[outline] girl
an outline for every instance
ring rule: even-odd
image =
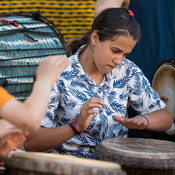
[[[79,40],[74,41],[69,45],[68,50],[72,64],[66,68],[52,90],[50,99],[50,103],[45,117],[41,124],[42,126],[38,132],[32,132],[25,143],[25,149],[32,151],[41,151],[46,150],[46,152],[58,153],[89,158],[94,158],[94,148],[104,140],[115,137],[127,137],[128,128],[139,129],[148,129],[158,131],[168,130],[171,126],[172,120],[168,111],[156,92],[151,88],[150,84],[139,68],[131,61],[125,58],[133,49],[140,37],[140,29],[135,20],[132,12],[122,8],[110,8],[101,12],[95,19],[89,32],[84,37]],[[64,143],[58,141],[58,131],[61,126],[67,124],[77,135]],[[76,127],[76,118],[87,119],[92,120],[87,129],[83,132]],[[127,119],[127,101],[140,114],[131,119]],[[63,136],[67,140],[67,130],[63,130]]]

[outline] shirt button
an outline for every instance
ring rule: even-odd
[[[101,93],[102,92],[102,88],[99,88],[98,92]]]

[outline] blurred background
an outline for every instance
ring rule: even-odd
[[[40,11],[41,15],[48,19],[49,20],[53,21],[56,26],[61,32],[64,36],[65,40],[68,44],[71,40],[81,36],[89,29],[94,18],[94,13],[96,2],[96,0],[37,0],[39,1],[33,0],[1,0],[0,3],[0,13],[12,12],[21,12],[19,11],[29,12]]]

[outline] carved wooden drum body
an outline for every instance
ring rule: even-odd
[[[161,140],[148,139],[134,138],[113,138],[115,139],[110,139],[106,140],[99,145],[96,149],[95,151],[95,155],[97,159],[109,161],[119,163],[122,167],[122,169],[126,171],[128,175],[175,175],[175,143],[173,142]]]
[[[5,168],[1,166],[0,167],[0,175],[4,175],[5,173]]]
[[[174,122],[172,126],[169,130],[166,131],[166,133],[175,135],[175,59],[171,59],[165,61],[160,64],[154,75],[152,83],[152,87],[154,88],[161,98],[165,103],[170,113],[172,118],[173,118]]]
[[[62,35],[52,22],[47,20],[38,13],[26,13],[23,12],[19,13],[12,13],[0,14],[0,76],[0,85],[6,89],[18,99],[25,100],[31,92],[32,87],[37,66],[38,66],[40,61],[44,59],[50,55],[66,55],[65,44]]]
[[[94,160],[90,159],[86,159],[69,156],[62,155],[56,154],[44,153],[28,152],[24,153],[19,152],[13,154],[12,157],[7,158],[5,161],[6,173],[4,174],[9,175],[126,175],[126,173],[125,172],[121,170],[121,166],[119,164],[110,162]]]

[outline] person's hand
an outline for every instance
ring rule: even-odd
[[[0,119],[0,138],[1,138],[5,135],[10,132],[16,131],[20,131],[21,130],[14,125],[7,121],[3,119]]]
[[[50,56],[45,59],[46,60],[41,61],[39,66],[38,67],[36,75],[36,79],[43,80],[45,82],[50,80],[53,83],[58,79],[63,69],[71,63],[68,59],[60,55],[55,55],[57,56]]]
[[[24,131],[14,131],[9,133],[8,133],[1,139],[0,140],[0,160],[2,160],[6,157],[7,157],[10,152],[11,151],[18,145],[22,142],[25,141],[26,137],[28,134],[28,132]]]
[[[131,129],[137,129],[142,130],[147,128],[148,124],[146,120],[147,119],[142,118],[144,117],[136,116],[132,118],[127,118],[129,119],[122,118],[118,116],[114,115],[114,119],[120,123],[124,126]]]
[[[90,123],[93,117],[93,114],[97,114],[99,112],[94,109],[95,108],[102,108],[102,107],[104,104],[103,100],[100,100],[102,99],[95,97],[93,97],[91,98],[82,105],[82,106],[78,120],[76,124],[76,128],[80,131],[82,131],[86,130]]]

